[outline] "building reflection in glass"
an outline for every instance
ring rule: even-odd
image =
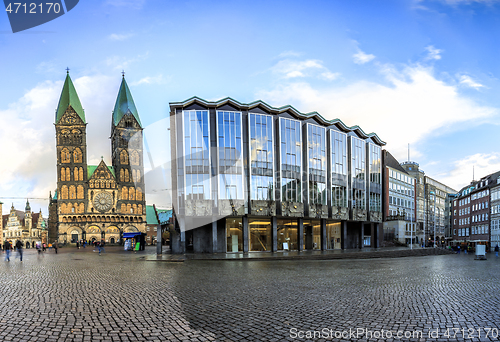
[[[298,250],[298,229],[297,220],[277,220],[277,240],[278,244],[277,249],[280,250]]]
[[[241,218],[226,218],[226,225],[227,247],[227,252],[243,252],[243,227]]]
[[[273,185],[273,128],[272,117],[268,115],[249,113],[250,135],[250,155],[251,189],[250,194],[252,200],[274,200]]]
[[[332,181],[332,206],[343,207],[348,207],[347,198],[347,186],[348,182],[347,177],[347,138],[346,134],[334,130],[330,130],[331,159]]]
[[[281,154],[280,158],[281,166],[281,184],[282,202],[301,202],[301,170],[302,160],[301,125],[301,121],[284,118],[280,118],[280,126]]]
[[[249,251],[272,251],[272,228],[270,219],[249,219]]]
[[[308,156],[309,199],[309,203],[327,205],[326,190],[326,129],[320,126],[309,124],[307,125],[308,133],[308,142],[307,146]]]

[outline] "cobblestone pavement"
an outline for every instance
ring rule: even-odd
[[[473,255],[442,255],[394,259],[344,260],[210,261],[163,262],[145,261],[145,254],[108,249],[102,257],[90,250],[63,249],[57,255],[52,251],[40,257],[32,250],[27,250],[22,263],[12,255],[10,263],[0,259],[0,341],[302,341],[340,340],[345,341],[497,341],[500,328],[500,260],[489,254],[487,261],[475,261]]]

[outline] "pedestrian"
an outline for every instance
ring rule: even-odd
[[[19,258],[20,256],[20,260],[22,263],[23,251],[23,243],[19,240],[17,240],[16,242],[16,246],[18,253]]]
[[[457,248],[457,254],[460,254],[460,245],[458,245]]]
[[[96,245],[99,253],[98,253],[100,256],[101,252],[101,247],[100,242],[96,242]]]
[[[42,252],[46,252],[46,243],[43,243],[42,246]]]
[[[57,241],[54,241],[54,243],[52,245],[54,249],[56,254],[58,253],[58,246]]]
[[[76,246],[78,250],[80,248],[79,241],[76,241]]]
[[[100,245],[100,250],[99,255],[102,251],[102,253],[105,253],[104,247],[105,245],[105,241],[103,240],[101,240]]]
[[[12,247],[10,240],[7,239],[4,244],[4,249],[6,254],[5,259],[5,260],[10,261],[10,254]]]
[[[496,257],[498,257],[499,251],[500,248],[499,248],[498,244],[497,244],[494,249]]]

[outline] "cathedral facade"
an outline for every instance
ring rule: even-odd
[[[111,151],[112,165],[108,166],[102,159],[98,165],[87,165],[87,139],[86,132],[87,124],[84,111],[68,72],[57,108],[55,121],[57,161],[57,189],[54,196],[50,195],[49,214],[49,235],[61,243],[74,243],[80,240],[104,240],[108,243],[115,244],[120,243],[124,232],[145,232],[146,224],[146,215],[142,133],[142,125],[127,83],[123,77],[114,109],[111,116]]]

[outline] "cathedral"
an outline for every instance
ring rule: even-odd
[[[57,166],[57,187],[54,196],[50,195],[49,214],[49,238],[51,242],[57,238],[60,243],[74,243],[80,240],[103,240],[111,244],[122,243],[123,233],[146,232],[146,216],[143,151],[142,125],[130,91],[123,76],[115,106],[111,116],[111,151],[112,165],[108,166],[102,159],[98,165],[87,165],[86,128],[87,124],[83,108],[68,71],[55,115]]]

